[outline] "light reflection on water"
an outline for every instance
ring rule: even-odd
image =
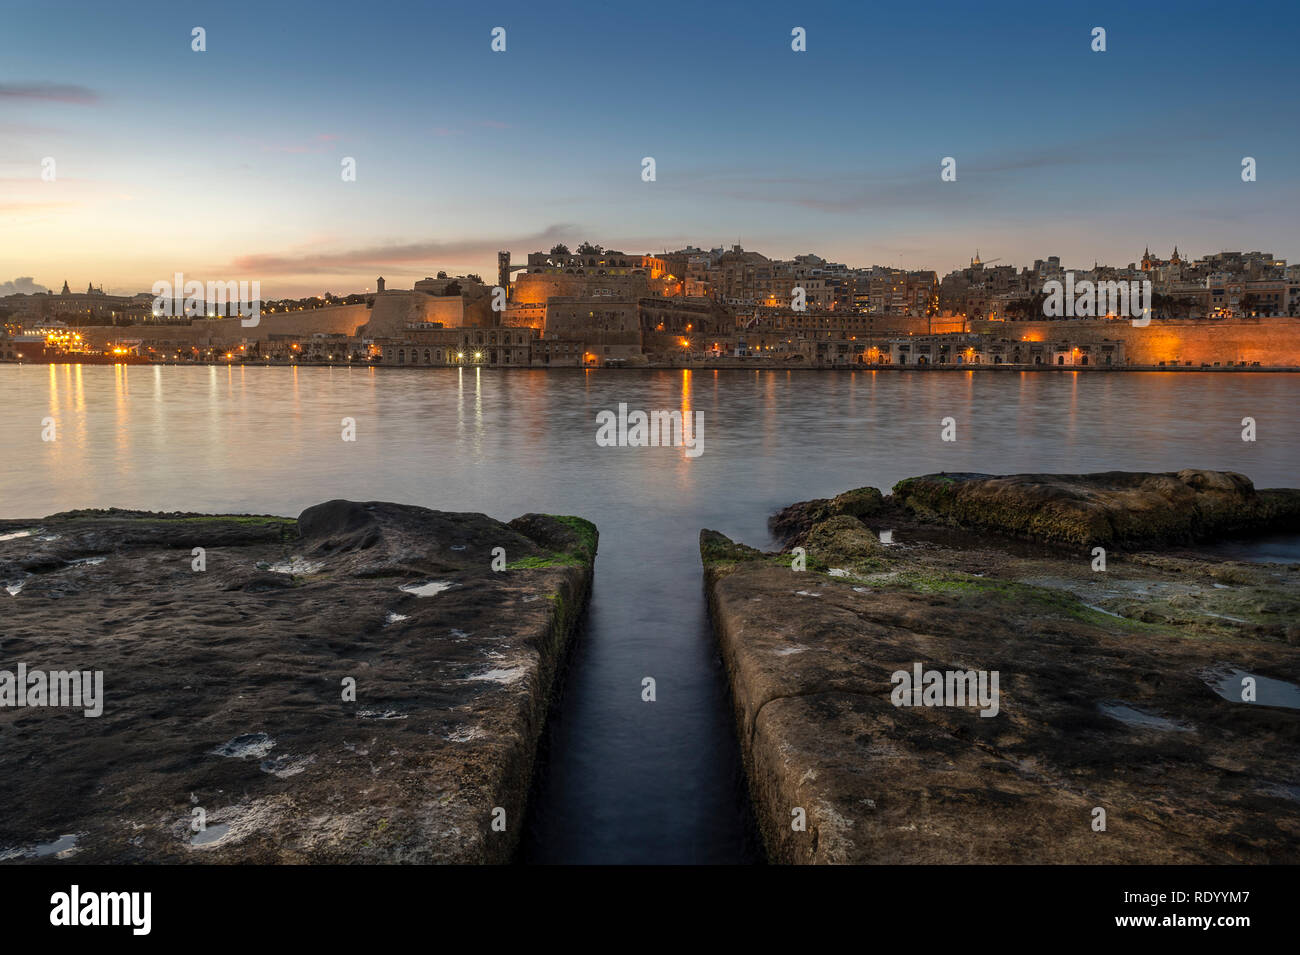
[[[1219,468],[1244,472],[1262,487],[1295,484],[1295,375],[721,371],[543,371],[97,366],[0,366],[0,517],[33,519],[65,508],[100,507],[295,514],[330,498],[400,501],[448,510],[482,511],[505,521],[527,511],[579,514],[597,522],[602,537],[587,631],[573,656],[522,852],[528,860],[657,862],[740,861],[755,858],[723,677],[717,666],[702,593],[696,534],[706,526],[758,546],[770,545],[766,516],[787,503],[934,471],[1037,472]],[[703,411],[703,454],[693,459],[674,449],[597,448],[594,415],[621,402],[631,409]],[[657,679],[658,702],[642,703],[639,689],[645,675]],[[58,441],[40,441],[41,419],[56,417]],[[1259,441],[1242,442],[1240,421],[1255,417]],[[941,420],[956,419],[958,441],[940,442]],[[340,440],[345,416],[356,420],[356,443]]]

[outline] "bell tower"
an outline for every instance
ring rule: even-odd
[[[497,283],[501,288],[506,289],[508,294],[510,280],[511,264],[511,253],[507,250],[498,252],[498,270]]]

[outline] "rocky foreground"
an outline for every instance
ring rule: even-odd
[[[0,860],[103,862],[508,862],[518,840],[536,750],[559,660],[588,597],[597,540],[595,527],[582,519],[531,514],[504,524],[483,515],[442,512],[394,504],[335,501],[307,509],[297,519],[108,511],[69,512],[34,521],[0,521]],[[15,706],[12,699],[19,665],[31,671],[102,671],[102,714],[86,717],[89,707]]]
[[[1258,491],[1241,474],[1187,471],[1156,475],[931,475],[900,482],[887,497],[873,487],[791,506],[772,519],[773,531],[788,544],[781,554],[764,554],[706,529],[700,538],[713,622],[730,679],[739,735],[761,828],[772,861],[810,863],[1300,863],[1300,565],[1245,563],[1218,558],[1202,545],[1215,538],[1267,530],[1300,532],[1300,490]],[[998,676],[996,707],[953,691],[978,685],[989,691]],[[910,689],[919,669],[924,689],[918,697]]]

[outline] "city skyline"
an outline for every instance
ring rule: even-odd
[[[1,285],[27,275],[54,291],[67,279],[130,295],[178,271],[206,278],[259,280],[267,298],[361,290],[381,274],[403,288],[435,269],[491,275],[497,249],[533,250],[591,240],[636,253],[740,244],[778,259],[813,252],[835,262],[952,271],[972,256],[1026,265],[1047,254],[1073,264],[1134,262],[1137,247],[1198,256],[1228,249],[1266,249],[1292,261],[1299,182],[1293,160],[1300,135],[1280,118],[1275,79],[1297,11],[1250,5],[1226,21],[1210,4],[1069,11],[1016,5],[975,13],[954,3],[923,9],[828,13],[762,4],[734,12],[669,4],[647,12],[584,6],[561,26],[544,11],[508,4],[485,13],[370,6],[359,29],[347,4],[227,5],[200,15],[146,2],[124,11],[75,6],[82,30],[58,45],[20,46],[20,37],[59,35],[63,15],[21,2],[8,15],[7,76],[0,84]],[[1106,53],[1088,48],[1094,26],[1107,29]],[[1242,182],[1241,160],[1257,159],[1258,181]],[[807,52],[789,48],[794,26],[807,30]],[[957,181],[940,181],[940,162],[955,157]],[[206,52],[191,51],[191,29],[206,29]],[[507,30],[506,52],[489,49],[497,25]],[[339,178],[343,158],[356,159],[356,182]],[[1232,70],[1198,71],[1195,63],[1226,60]],[[645,156],[656,159],[656,180],[641,180]],[[45,158],[56,160],[55,181],[40,178]]]
[[[1010,268],[1018,274],[1039,274],[1034,265],[1049,267],[1052,273],[1074,271],[1086,276],[1094,270],[1123,272],[1142,269],[1146,258],[1157,265],[1167,264],[1169,259],[1146,247],[1143,253],[1125,261],[1082,263],[1071,263],[1049,251],[1034,255],[1028,261],[984,260],[978,248],[967,262],[946,271],[930,268],[924,262],[889,265],[878,263],[837,263],[811,249],[785,258],[769,256],[762,249],[741,246],[742,252],[763,256],[776,265],[797,265],[797,260],[812,257],[822,259],[826,265],[856,273],[868,273],[886,269],[908,272],[934,273],[936,278],[952,277],[971,267]],[[0,282],[0,299],[13,295],[48,294],[52,296],[91,294],[126,297],[154,294],[149,288],[115,289],[91,280],[82,292],[79,279],[65,279],[53,284],[41,283],[30,275]],[[421,279],[428,281],[432,271],[440,278],[478,278],[491,285],[486,278],[494,274],[492,268],[449,270],[435,264],[427,269],[410,272],[407,286],[393,279],[386,276],[357,277],[358,281],[374,282],[376,278],[384,279],[389,290],[403,290]],[[263,294],[265,302],[303,300],[333,295],[337,298],[375,293],[369,284],[362,287],[321,288],[288,295]],[[1272,256],[1278,263],[1289,263],[1291,259],[1260,248],[1225,250],[1198,252],[1182,251],[1180,261],[1186,265],[1201,264],[1215,257],[1225,255]],[[707,248],[689,245],[682,248],[663,252],[651,250],[633,252],[622,249],[617,253],[635,256],[682,256],[692,252],[717,254],[735,251],[735,245]],[[581,243],[560,241],[550,249],[523,250],[523,255],[553,254],[558,245],[575,251]],[[1179,246],[1175,244],[1170,255],[1180,256]],[[207,284],[202,276],[190,275],[191,279]],[[604,251],[615,251],[613,246],[605,247],[595,243]],[[173,292],[164,297],[175,298],[179,294]],[[171,276],[158,280],[167,284]]]

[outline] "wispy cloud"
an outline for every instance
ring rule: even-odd
[[[0,122],[0,136],[6,137],[31,136],[51,136],[62,135],[63,131],[52,127],[39,125],[8,122]]]
[[[546,247],[569,239],[583,230],[570,225],[556,224],[536,233],[507,240],[497,239],[470,239],[387,244],[327,252],[256,254],[239,257],[228,267],[233,271],[267,276],[316,274],[369,273],[375,269],[417,265],[433,269],[441,263],[453,263],[489,257],[502,248],[533,249]]]
[[[705,195],[743,202],[793,205],[822,212],[854,214],[898,208],[918,212],[936,212],[980,208],[996,208],[1000,196],[1023,185],[1027,172],[1093,165],[1109,140],[1100,139],[1087,143],[1070,143],[1057,147],[998,156],[957,154],[958,181],[951,184],[940,182],[940,155],[922,169],[914,165],[881,170],[877,174],[811,177],[752,174],[726,169],[696,171],[664,184],[683,193]],[[1164,153],[1160,147],[1126,148],[1122,161],[1149,160]]]
[[[87,104],[95,104],[101,100],[97,92],[83,86],[43,83],[32,84],[0,84],[0,100],[27,100]]]

